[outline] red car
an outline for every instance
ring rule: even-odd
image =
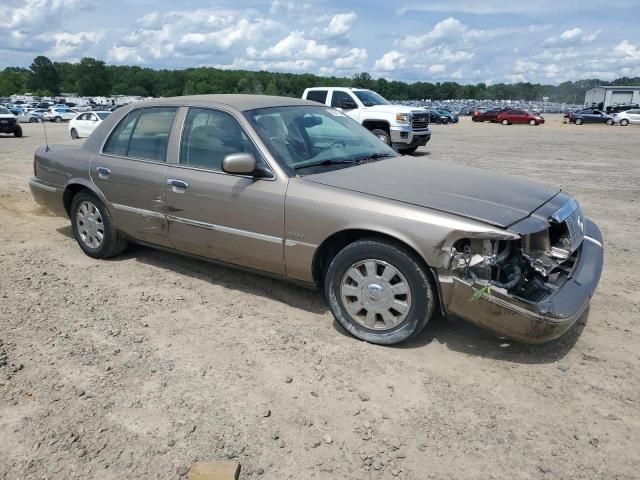
[[[496,118],[496,121],[505,125],[521,123],[523,124],[527,123],[533,126],[535,125],[539,125],[544,123],[544,118],[538,115],[533,114],[525,110],[511,109],[499,113]]]
[[[486,110],[479,110],[474,112],[472,116],[472,121],[477,122],[484,122],[488,121],[492,123],[496,123],[496,118],[499,113],[506,111],[506,108],[493,108]]]

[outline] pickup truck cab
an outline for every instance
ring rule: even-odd
[[[403,154],[412,153],[420,146],[424,146],[431,139],[431,131],[429,123],[429,113],[422,109],[415,109],[411,107],[391,104],[380,95],[373,91],[365,89],[338,87],[316,87],[305,89],[302,98],[324,104],[337,109],[358,122],[368,129],[386,143]]]

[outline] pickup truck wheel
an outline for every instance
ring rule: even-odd
[[[87,191],[81,191],[73,197],[70,210],[70,215],[74,236],[82,250],[90,257],[101,259],[112,257],[120,253],[125,249],[127,244],[121,233],[117,230],[110,214],[103,204],[94,194]]]
[[[420,333],[424,328],[436,309],[435,287],[431,276],[418,257],[403,246],[374,238],[368,238],[351,243],[337,254],[328,268],[325,279],[325,295],[332,313],[341,325],[354,336],[368,342],[378,344],[396,344]]]
[[[404,154],[411,154],[415,152],[418,148],[416,145],[415,147],[405,148],[399,148],[398,151],[399,153]]]
[[[577,125],[579,125],[583,124],[583,120],[581,118],[577,118],[575,121],[576,126]]]
[[[23,136],[23,132],[21,127],[19,126],[15,128],[14,132],[13,132],[15,137],[19,138]]]
[[[54,118],[54,122],[56,123],[60,123],[62,120],[62,118],[58,116]]]
[[[386,131],[379,129],[374,129],[370,131],[388,145],[391,145],[391,140],[390,136]]]
[[[629,122],[627,119],[623,119],[620,121],[620,125],[622,126],[626,126],[630,123]]]
[[[509,121],[507,119],[503,119],[501,123],[503,124],[501,125],[509,125]]]

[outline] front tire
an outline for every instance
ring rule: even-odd
[[[579,118],[575,120],[575,124],[577,125],[581,125],[583,124],[583,120],[580,118]]]
[[[371,343],[385,345],[396,344],[420,333],[431,318],[436,308],[436,289],[431,275],[420,258],[403,246],[399,244],[374,238],[366,238],[350,244],[338,253],[331,263],[326,273],[324,285],[326,299],[333,314],[340,324],[355,337]]]
[[[92,258],[101,259],[112,257],[122,252],[127,247],[127,242],[116,228],[110,213],[96,195],[87,191],[82,191],[74,196],[71,204],[70,213],[74,237],[83,251]]]
[[[405,148],[398,149],[398,152],[404,155],[405,154],[411,154],[415,152],[418,148],[416,145],[415,147]]]
[[[611,126],[614,125],[614,121],[612,119],[608,119],[606,123]]]
[[[23,136],[23,132],[21,127],[19,126],[15,128],[13,133],[15,137],[19,138]]]
[[[509,121],[506,119],[504,119],[501,121],[502,125],[509,125]]]
[[[74,128],[72,128],[70,132],[71,139],[78,139],[79,137],[77,130]]]
[[[620,125],[622,126],[626,126],[630,123],[629,122],[627,119],[623,119],[620,121]]]
[[[29,123],[37,123],[38,121],[38,119],[34,117],[32,117],[29,119]]]
[[[58,116],[54,118],[54,122],[57,123],[58,123],[62,122],[62,118]]]
[[[530,125],[533,126],[537,125],[537,124],[536,120],[532,119],[529,122]]]
[[[381,140],[385,143],[390,146],[391,144],[391,139],[389,133],[384,130],[380,129],[374,129],[370,131],[375,135]]]

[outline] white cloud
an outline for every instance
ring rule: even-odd
[[[562,46],[584,44],[592,42],[597,38],[601,31],[602,30],[597,30],[589,35],[585,35],[582,28],[575,27],[561,33],[559,36],[551,36],[544,40],[543,44],[547,46]]]
[[[431,65],[428,69],[428,73],[435,75],[444,73],[446,70],[446,65],[442,64],[433,64],[435,65]]]
[[[137,64],[142,63],[145,61],[143,57],[140,56],[135,48],[131,47],[117,46],[113,46],[108,52],[107,56],[107,60],[111,62],[122,64]]]
[[[333,65],[340,70],[360,70],[365,68],[365,63],[368,57],[367,51],[363,48],[353,48],[348,50],[345,55],[337,58],[333,61]]]
[[[628,40],[625,39],[614,47],[613,51],[615,55],[621,57],[625,59],[636,60],[640,60],[640,48],[636,45],[631,44]]]
[[[55,43],[46,54],[60,59],[67,58],[73,55],[84,54],[89,47],[101,41],[104,37],[104,32],[97,32],[78,32],[74,33],[64,32],[57,32],[44,38],[51,37]]]
[[[357,19],[357,15],[353,11],[348,13],[342,13],[334,15],[331,19],[328,25],[324,30],[325,35],[332,37],[336,37],[344,35],[348,33],[352,30],[355,23]]]
[[[407,59],[405,55],[395,49],[386,53],[380,58],[376,60],[374,66],[374,70],[382,72],[388,72],[396,70],[404,67],[407,63]]]

